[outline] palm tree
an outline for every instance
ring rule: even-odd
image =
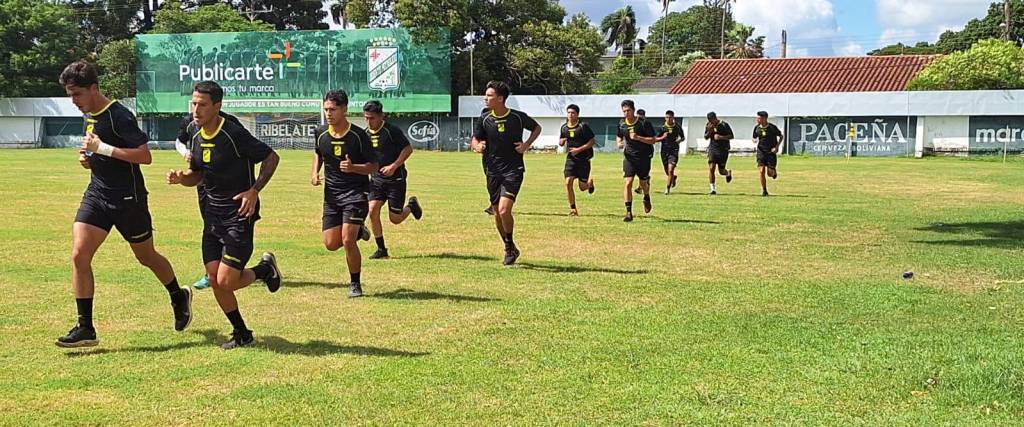
[[[604,18],[601,23],[600,29],[605,38],[605,42],[621,54],[627,49],[631,50],[636,38],[638,32],[635,11],[628,5],[613,12]]]
[[[335,0],[333,4],[330,5],[330,12],[332,19],[335,24],[340,24],[343,28],[347,28],[347,23],[346,8],[349,0]]]
[[[665,42],[667,31],[668,30],[663,28],[662,31],[661,44],[660,48],[662,53],[661,63],[661,67],[664,67],[666,46],[665,47]],[[657,0],[661,2],[663,10],[663,19],[667,18],[668,13],[670,5],[674,0]]]
[[[728,58],[762,58],[764,55],[764,46],[765,36],[760,36],[752,39],[755,28],[747,25],[737,23],[729,32],[728,37],[730,41],[727,46],[728,54]]]

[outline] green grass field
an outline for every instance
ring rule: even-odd
[[[62,351],[51,343],[76,321],[69,265],[71,223],[88,178],[71,149],[0,152],[0,290],[0,424],[75,425],[363,424],[506,425],[537,424],[882,424],[1007,425],[1024,419],[1024,163],[950,159],[781,159],[780,179],[769,184],[776,197],[760,198],[753,158],[733,158],[736,179],[708,197],[704,160],[684,157],[676,195],[653,194],[654,212],[629,224],[622,223],[621,156],[601,155],[595,159],[596,195],[579,197],[580,218],[567,218],[559,155],[529,155],[526,183],[516,206],[516,240],[524,254],[515,268],[501,267],[502,246],[489,215],[479,157],[468,153],[416,153],[410,162],[410,195],[418,195],[426,208],[423,221],[384,227],[393,259],[363,263],[365,299],[346,300],[344,256],[322,248],[320,229],[322,189],[309,186],[309,152],[284,152],[281,168],[263,196],[263,219],[257,226],[256,251],[276,251],[286,283],[275,295],[256,285],[239,293],[240,308],[257,335],[254,347],[228,352],[218,348],[231,328],[208,290],[197,292],[191,329],[175,334],[166,293],[115,232],[98,253],[95,318],[102,345],[86,351]],[[191,283],[200,273],[200,226],[193,189],[164,185],[165,171],[184,165],[174,152],[158,152],[146,170],[158,249],[172,261],[181,282]],[[905,269],[917,274],[911,281],[900,278]],[[362,243],[364,257],[374,245]]]

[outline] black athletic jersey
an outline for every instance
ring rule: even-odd
[[[512,172],[525,172],[525,167],[522,155],[516,151],[516,143],[524,142],[523,135],[525,130],[534,131],[539,125],[534,119],[522,112],[510,108],[503,116],[496,116],[492,110],[482,115],[474,130],[474,137],[478,140],[487,142],[483,157],[485,173],[489,175],[501,175]]]
[[[111,202],[146,196],[147,192],[140,165],[93,153],[88,158],[92,178],[86,190]],[[96,134],[102,142],[117,148],[136,148],[149,143],[148,136],[139,127],[134,114],[120,103],[112,100],[108,105],[98,112],[86,115],[84,135]]]
[[[659,136],[666,135],[668,136],[662,141],[662,150],[665,151],[667,146],[670,152],[673,146],[677,152],[681,141],[685,138],[684,131],[677,121],[670,124],[666,122],[659,129]]]
[[[656,137],[653,125],[648,121],[637,118],[634,122],[630,123],[623,119],[619,124],[617,131],[617,136],[623,138],[625,145],[624,154],[629,157],[652,157],[654,152],[653,145],[648,144],[629,138],[631,132],[642,137]]]
[[[241,205],[241,200],[232,200],[235,196],[252,188],[255,183],[255,164],[262,162],[273,152],[271,147],[254,137],[248,130],[232,121],[221,118],[219,128],[212,135],[208,135],[200,128],[191,137],[192,143],[190,169],[203,172],[202,184],[205,188],[207,197],[206,206],[208,213],[216,215],[229,215],[237,211]],[[257,203],[257,216],[259,207]]]
[[[331,135],[331,126],[319,126],[315,132],[317,136],[315,150],[323,163],[325,182],[324,194],[326,202],[331,202],[337,204],[366,200],[366,194],[369,190],[369,176],[353,173],[348,173],[340,171],[340,164],[347,155],[353,164],[378,163],[376,155],[371,145],[370,138],[366,132],[360,127],[350,123],[349,129],[343,130],[340,139]]]
[[[585,145],[596,136],[587,123],[583,122],[577,122],[576,126],[570,127],[567,122],[561,126],[560,133],[560,139],[566,139],[566,145],[567,149],[580,147]],[[583,160],[591,159],[594,153],[592,148],[578,155],[575,156],[567,152],[567,156],[571,158]]]
[[[191,150],[192,137],[198,130],[192,113],[190,113],[184,117],[180,123],[177,139],[180,142],[185,145]],[[242,126],[241,122],[236,116],[220,111],[219,116],[231,121],[240,126]]]
[[[403,131],[396,126],[390,123],[384,122],[383,126],[375,132],[367,127],[366,131],[372,148],[375,154],[380,167],[382,167],[392,164],[397,161],[402,151],[410,144]],[[379,173],[379,169],[373,173],[373,179],[395,182],[404,180],[408,174],[404,164],[391,176],[386,177]]]
[[[729,150],[731,148],[730,139],[722,140],[715,140],[713,135],[733,135],[733,132],[729,124],[723,121],[719,121],[717,125],[712,128],[706,128],[705,139],[709,140],[709,149]]]
[[[782,137],[782,133],[777,126],[771,123],[769,123],[764,127],[756,125],[753,130],[753,138],[758,139],[757,150],[768,153],[779,144],[779,138]]]

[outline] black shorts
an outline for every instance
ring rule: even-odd
[[[678,152],[678,146],[676,149],[667,151],[663,150],[661,152],[661,158],[663,166],[667,169],[670,164],[674,166],[678,164],[679,157]]]
[[[591,171],[591,163],[590,159],[580,159],[571,157],[567,157],[565,162],[564,171],[564,177],[568,178],[570,177],[574,177],[584,181],[589,179]]]
[[[407,180],[389,181],[385,180],[371,179],[370,183],[369,200],[374,201],[388,201],[389,212],[400,213],[404,210],[407,188]]]
[[[723,149],[709,149],[708,154],[708,164],[717,164],[725,168],[729,158],[729,150]]]
[[[209,213],[202,237],[202,253],[204,265],[216,260],[237,270],[244,270],[246,264],[252,256],[253,250],[254,226],[257,219],[241,217],[237,214],[225,215],[218,215]]]
[[[525,175],[521,172],[513,172],[500,175],[487,175],[487,187],[489,195],[489,200],[491,205],[497,205],[502,197],[515,201],[521,188]]]
[[[759,167],[763,166],[773,168],[777,168],[777,154],[769,152],[764,152],[758,149],[757,154],[757,164]]]
[[[323,207],[322,230],[326,230],[340,226],[344,224],[363,225],[368,214],[369,210],[368,200],[362,200],[348,203],[340,204],[325,202]]]
[[[643,181],[650,180],[651,161],[651,157],[635,157],[625,156],[623,162],[623,171],[626,178],[636,177]]]
[[[95,226],[109,232],[115,226],[124,240],[130,243],[140,243],[152,238],[152,220],[148,207],[147,197],[132,197],[115,202],[110,202],[105,198],[89,192],[85,192],[74,221]]]

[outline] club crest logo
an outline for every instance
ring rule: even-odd
[[[371,38],[367,51],[368,68],[367,77],[368,86],[373,89],[384,91],[398,89],[400,84],[400,52],[395,39],[389,37]]]

